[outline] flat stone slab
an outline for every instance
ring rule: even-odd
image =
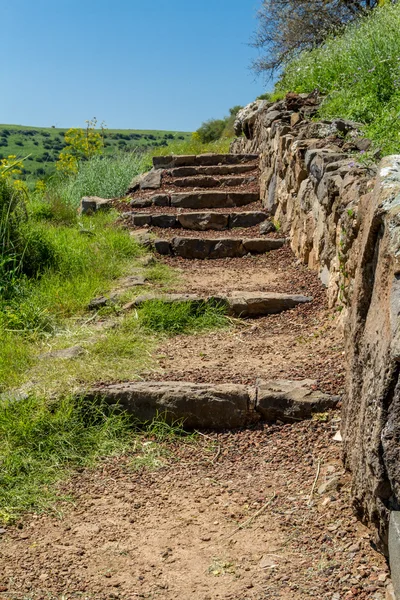
[[[131,223],[135,226],[140,227],[147,226],[154,226],[164,228],[180,228],[197,231],[215,230],[220,231],[233,228],[243,228],[252,227],[257,225],[268,219],[268,215],[261,211],[257,211],[225,213],[221,213],[209,211],[194,211],[185,213],[177,213],[176,215],[164,214],[135,213],[130,216]]]
[[[188,302],[204,303],[205,302],[215,301],[226,305],[228,314],[232,316],[241,317],[258,317],[281,312],[294,308],[298,305],[311,302],[314,298],[301,295],[292,295],[264,292],[245,292],[235,291],[228,295],[201,296],[194,294],[167,294],[163,295],[151,294],[142,294],[132,301],[131,306],[139,306],[148,301],[155,300],[160,300],[167,303]]]
[[[79,210],[79,214],[91,214],[98,211],[102,210],[106,211],[111,209],[113,203],[112,199],[106,199],[94,196],[86,196],[81,199]]]
[[[255,169],[256,168],[254,164],[247,164],[232,165],[221,165],[201,166],[183,167],[179,167],[168,170],[168,175],[175,177],[184,177],[200,175],[231,175],[247,173]]]
[[[295,381],[287,380],[282,380],[268,381],[258,380],[256,384],[257,391],[256,404],[256,409],[263,421],[271,421],[280,420],[284,422],[294,422],[310,418],[314,413],[322,413],[335,407],[341,398],[330,395],[314,390],[315,384],[312,380]]]
[[[244,317],[257,317],[272,314],[279,313],[293,308],[300,304],[310,303],[314,298],[301,295],[291,295],[268,292],[246,292],[234,291],[228,296],[221,297],[228,303],[230,315]]]
[[[157,252],[161,254],[168,254],[182,257],[188,259],[212,259],[232,257],[241,257],[249,253],[254,254],[264,253],[282,247],[286,241],[285,239],[259,238],[252,239],[232,238],[196,238],[174,237],[170,242],[166,240],[156,240],[154,245]]]
[[[257,225],[263,222],[268,219],[268,215],[264,212],[260,211],[250,211],[248,212],[240,212],[236,213],[234,212],[230,213],[229,218],[229,228],[243,228],[252,227]]]
[[[155,168],[168,169],[179,167],[228,165],[236,165],[257,160],[260,158],[258,154],[211,154],[193,155],[177,155],[153,157],[153,165]]]
[[[81,346],[73,346],[73,347],[57,350],[51,351],[47,353],[39,354],[38,358],[42,360],[52,360],[54,359],[69,360],[77,358],[86,352]]]
[[[219,430],[244,427],[261,420],[273,422],[277,420],[289,422],[310,418],[312,414],[325,411],[336,406],[340,398],[312,390],[315,382],[308,380],[300,381],[278,380],[276,381],[258,381],[255,386],[250,386],[231,384],[200,384],[179,381],[155,382],[129,382],[96,387],[81,394],[88,399],[105,399],[108,403],[119,405],[141,422],[147,422],[161,415],[170,423],[180,420],[188,430],[197,428]]]
[[[177,178],[171,184],[178,187],[212,188],[247,185],[253,182],[255,178],[249,178],[238,176],[225,176],[221,178],[210,176],[192,176]]]
[[[259,192],[229,192],[221,191],[199,192],[186,192],[171,194],[170,203],[171,207],[182,208],[202,209],[207,208],[228,208],[238,206],[243,206],[260,200]]]
[[[247,386],[230,384],[199,384],[171,381],[173,382],[144,382],[116,384],[91,390],[84,395],[88,398],[103,398],[111,404],[118,404],[142,422],[153,420],[157,415],[164,416],[167,422],[172,423],[178,420],[182,420],[185,428],[190,429],[201,428],[219,430],[227,428],[236,428],[245,426],[251,422],[252,413],[250,396]]]
[[[161,187],[162,171],[161,169],[153,169],[148,173],[141,178],[139,183],[140,189],[158,189]]]
[[[212,212],[193,212],[191,213],[179,213],[177,216],[180,226],[185,229],[201,231],[208,230],[223,230],[228,228],[229,222],[229,216],[228,214]]]

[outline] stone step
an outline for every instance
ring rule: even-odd
[[[184,177],[200,175],[206,175],[210,176],[219,175],[234,175],[246,173],[253,171],[258,167],[258,164],[244,163],[245,164],[231,165],[224,165],[184,167],[178,167],[168,170],[166,173],[172,177]]]
[[[168,423],[182,421],[185,429],[190,430],[199,428],[217,430],[230,429],[249,426],[259,421],[272,422],[279,421],[291,423],[311,418],[313,414],[322,413],[336,407],[341,398],[315,391],[315,381],[307,380],[301,381],[277,380],[263,381],[258,379],[255,386],[250,386],[235,384],[219,384],[172,381],[161,382],[157,381],[131,382],[105,385],[82,391],[81,395],[86,399],[104,401],[114,405],[118,405],[141,422],[149,422],[161,413]]]
[[[243,206],[260,201],[260,197],[259,192],[238,192],[220,191],[180,192],[170,194],[164,193],[155,194],[151,196],[134,198],[130,202],[131,208],[147,208],[153,206],[160,206],[180,208],[197,209],[229,208]]]
[[[157,156],[153,157],[153,167],[158,168],[167,169],[184,166],[204,166],[227,165],[236,165],[255,161],[259,159],[259,154],[217,154],[209,153],[211,154],[191,155],[185,155]]]
[[[171,194],[171,207],[200,209],[207,208],[220,208],[242,206],[260,201],[260,196],[259,192],[239,192],[211,191],[209,192],[187,192]]]
[[[217,188],[224,187],[243,186],[248,185],[253,183],[258,179],[254,176],[249,177],[235,176],[223,176],[219,178],[211,176],[199,175],[197,176],[193,176],[177,178],[171,181],[171,185],[178,187],[208,188]]]
[[[133,225],[138,227],[149,226],[164,228],[181,228],[198,231],[213,230],[219,231],[234,228],[244,228],[256,226],[268,219],[268,215],[261,211],[253,211],[249,212],[235,212],[229,213],[207,212],[197,212],[170,214],[162,214],[140,213],[131,215],[130,221]]]
[[[170,240],[165,240],[159,239],[154,241],[154,248],[159,254],[176,256],[188,259],[210,259],[242,257],[248,254],[262,254],[281,247],[286,243],[286,239],[258,238],[215,238],[175,237]]]
[[[161,295],[153,294],[144,294],[139,296],[125,307],[127,309],[134,306],[138,307],[147,302],[154,300],[160,300],[166,303],[180,303],[189,301],[198,304],[202,304],[205,302],[217,302],[226,306],[228,314],[236,317],[249,318],[259,317],[278,313],[292,309],[298,305],[312,302],[313,298],[301,295],[293,295],[270,292],[257,292],[233,291],[228,294],[209,296],[201,296],[194,294],[165,294]]]

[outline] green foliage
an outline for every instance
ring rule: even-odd
[[[390,4],[374,10],[371,14],[348,26],[342,34],[328,40],[320,47],[302,54],[287,65],[277,86],[278,91],[308,92],[318,89],[326,98],[320,111],[320,116],[329,118],[341,117],[355,120],[366,124],[365,133],[386,153],[394,153],[400,150],[400,38],[398,33],[400,29],[400,4]]]
[[[119,153],[113,157],[95,156],[89,160],[79,163],[77,173],[62,179],[55,177],[48,183],[47,190],[44,196],[46,202],[60,204],[77,209],[82,196],[96,196],[107,198],[120,197],[125,193],[134,177],[146,170],[149,160],[146,154],[134,152],[125,154]]]
[[[40,512],[53,507],[57,500],[66,499],[57,490],[56,484],[78,469],[94,467],[99,459],[108,456],[116,456],[132,451],[133,459],[130,466],[134,469],[155,468],[169,456],[168,444],[180,442],[194,442],[197,436],[185,432],[180,422],[167,424],[163,415],[157,415],[153,420],[143,423],[130,418],[127,414],[114,405],[110,406],[105,402],[70,395],[51,401],[35,396],[17,400],[0,400],[0,462],[2,466],[0,473],[0,522],[11,523],[27,510]]]
[[[31,155],[25,163],[20,179],[25,179],[29,182],[38,178],[46,178],[55,173],[55,165],[60,153],[66,147],[65,134],[68,129],[31,127],[12,125],[0,125],[0,159],[11,154],[19,156]],[[106,129],[104,133],[104,155],[110,157],[117,155],[121,151],[128,153],[134,151],[145,152],[154,148],[165,147],[171,142],[189,140],[192,133],[187,132],[148,130],[122,130]]]
[[[81,162],[85,160],[89,160],[95,156],[103,154],[104,148],[104,128],[102,123],[101,131],[96,131],[97,119],[86,121],[87,125],[85,130],[76,128],[70,129],[66,132],[64,137],[66,145],[60,153],[56,165],[56,169],[64,175],[69,175],[77,173]]]
[[[243,107],[237,105],[229,109],[229,116],[225,117],[222,119],[211,119],[203,123],[196,131],[193,135],[194,138],[205,144],[219,140],[222,138],[231,138],[235,135],[233,126],[237,113]]]
[[[226,327],[229,323],[226,316],[226,305],[211,301],[204,302],[165,302],[161,300],[152,300],[144,303],[138,312],[138,318],[139,322],[144,328],[152,331],[166,333],[172,335]]]

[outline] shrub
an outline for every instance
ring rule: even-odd
[[[243,107],[236,105],[229,110],[230,115],[222,119],[211,119],[203,123],[200,128],[196,130],[194,137],[203,143],[208,143],[224,138],[234,137],[234,131],[233,126],[237,112]]]

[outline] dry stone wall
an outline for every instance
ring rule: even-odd
[[[295,255],[318,273],[327,290],[330,306],[339,308],[345,337],[347,376],[343,412],[342,431],[345,463],[352,473],[354,505],[361,518],[376,530],[378,546],[386,552],[390,513],[400,508],[400,258],[400,156],[385,157],[378,167],[362,165],[362,154],[369,146],[369,141],[361,137],[359,124],[341,120],[315,122],[310,120],[317,110],[318,97],[289,94],[285,100],[274,104],[259,100],[240,112],[236,124],[237,133],[245,133],[232,144],[231,152],[259,152],[261,169],[261,195],[264,206],[270,210],[277,225],[290,242]]]

